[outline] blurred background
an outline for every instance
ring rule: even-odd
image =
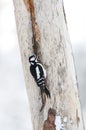
[[[13,1],[11,0],[0,0],[0,130],[30,130],[32,129],[30,117],[29,107],[27,95],[24,80],[22,67],[21,63],[20,52],[18,43],[18,39],[16,29],[15,19],[14,12]],[[64,4],[65,8],[69,32],[73,51],[75,62],[75,64],[77,75],[79,87],[79,92],[82,108],[84,123],[86,120],[86,99],[85,101],[86,95],[86,86],[85,88],[86,80],[86,53],[86,18],[85,14],[86,10],[86,0],[73,0],[67,1],[69,0],[64,0]]]

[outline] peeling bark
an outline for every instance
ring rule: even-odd
[[[26,6],[25,5],[23,0],[14,0],[15,12],[17,28],[18,32],[19,42],[24,73],[28,97],[30,104],[31,113],[33,126],[33,130],[43,130],[43,125],[46,119],[47,119],[47,115],[49,108],[51,108],[55,109],[56,113],[56,128],[59,130],[61,129],[66,130],[84,130],[81,112],[79,99],[77,85],[75,70],[73,60],[71,46],[68,31],[66,25],[65,15],[63,5],[63,1],[61,0],[33,0],[35,1],[29,0],[27,1],[25,0]],[[29,56],[33,54],[33,53],[37,53],[47,72],[47,83],[49,87],[51,95],[51,99],[50,100],[46,100],[46,105],[44,110],[40,113],[41,98],[39,89],[31,76],[29,69],[29,65],[28,60]],[[36,52],[33,48],[33,43],[36,47]],[[33,37],[34,41],[34,43],[32,40]]]

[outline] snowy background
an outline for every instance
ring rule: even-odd
[[[30,117],[29,107],[27,95],[25,86],[22,68],[19,48],[15,22],[14,11],[12,0],[0,0],[0,130],[31,130],[31,126]],[[86,31],[86,14],[85,16],[86,8],[86,0],[73,0],[67,1],[69,0],[64,0],[64,2],[67,18],[69,32],[73,50],[75,61],[75,63],[77,74],[79,86],[79,91],[80,97],[83,113],[84,123],[86,120],[86,99],[85,101],[86,95],[86,86],[85,88],[86,80]]]

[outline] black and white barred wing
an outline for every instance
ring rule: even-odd
[[[42,78],[40,77],[44,77],[46,80],[46,71],[43,66],[42,64],[38,63],[37,64],[36,69],[37,75],[37,79]]]
[[[50,93],[46,85],[46,80],[45,82],[46,78],[46,71],[42,65],[40,64],[38,64],[38,66],[36,68],[37,75],[38,79],[37,80],[37,84],[40,88],[42,93],[45,92],[48,98],[49,96],[50,98]]]

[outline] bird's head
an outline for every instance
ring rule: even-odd
[[[29,60],[30,64],[34,65],[34,64],[38,62],[37,57],[34,55],[33,55],[29,57]]]

